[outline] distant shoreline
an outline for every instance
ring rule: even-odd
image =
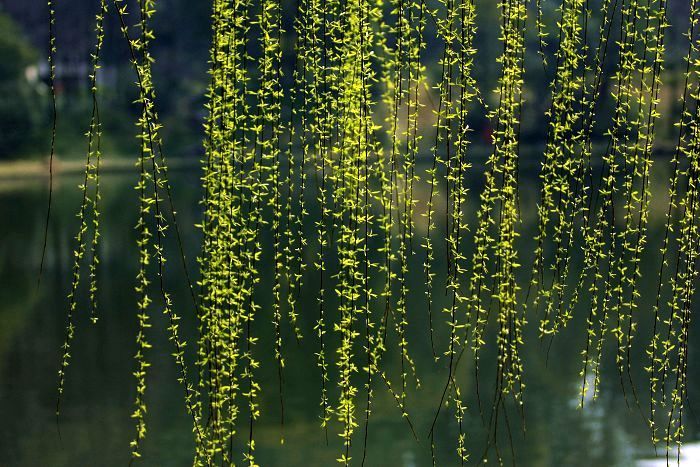
[[[50,173],[48,159],[42,160],[27,160],[0,162],[0,181],[42,178],[48,178]],[[107,173],[125,172],[135,170],[136,159],[117,157],[103,157],[100,170]],[[85,173],[85,160],[65,160],[55,157],[53,165],[54,176],[71,175]],[[180,158],[167,159],[168,169],[177,170],[200,167],[201,163],[197,158]]]
[[[15,181],[23,179],[49,178],[49,167],[48,158],[41,160],[24,160],[0,162],[0,181]],[[105,173],[111,173],[128,172],[135,168],[136,158],[131,158],[119,156],[103,156],[101,164],[101,171]],[[84,174],[85,166],[85,160],[73,159],[64,160],[59,157],[55,157],[53,166],[54,176]],[[173,157],[167,159],[168,170],[200,169],[202,161],[197,157]],[[485,163],[490,153],[488,145],[474,144],[471,149],[472,154],[470,162],[479,165]],[[666,141],[660,141],[655,144],[653,159],[658,160],[667,158],[674,153],[675,145]],[[530,167],[539,167],[541,160],[525,157],[521,162],[521,168]],[[521,148],[521,152],[525,154],[534,150],[544,150],[538,145],[526,144]],[[430,159],[429,153],[424,157],[419,155],[417,163],[423,163]]]

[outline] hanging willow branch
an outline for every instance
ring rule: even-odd
[[[430,178],[430,195],[427,212],[428,228],[424,244],[427,254],[425,265],[426,282],[431,283],[434,276],[432,269],[433,258],[431,235],[434,228],[433,217],[433,199],[437,192],[437,175],[438,164],[444,166],[448,206],[446,213],[447,284],[449,296],[449,306],[443,310],[448,317],[450,331],[448,348],[444,355],[448,358],[448,377],[430,434],[433,447],[435,422],[448,395],[455,405],[455,414],[459,429],[457,452],[463,465],[467,458],[462,422],[464,410],[459,388],[454,376],[461,331],[467,325],[458,320],[458,311],[468,299],[464,294],[462,285],[467,267],[462,241],[466,228],[465,212],[468,192],[465,183],[466,172],[470,167],[467,156],[469,128],[467,122],[469,107],[475,96],[475,83],[472,73],[475,50],[473,46],[476,32],[476,11],[474,1],[464,1],[455,9],[452,1],[444,4],[447,17],[437,20],[437,27],[444,41],[441,82],[438,87],[440,99],[436,117],[436,142],[433,148],[433,165],[428,171]],[[427,289],[428,305],[432,345],[432,288],[429,284]]]
[[[141,33],[138,39],[132,39],[126,22],[127,8],[122,0],[112,0],[119,19],[122,34],[129,47],[132,65],[136,74],[139,97],[137,101],[141,108],[141,115],[137,125],[140,129],[141,154],[137,165],[140,173],[136,188],[139,194],[139,217],[136,228],[139,233],[137,244],[139,248],[139,271],[135,288],[138,295],[138,318],[137,351],[135,357],[137,369],[134,373],[137,381],[135,407],[132,417],[136,420],[137,433],[131,444],[133,458],[140,457],[140,444],[146,434],[145,414],[147,410],[144,398],[145,394],[147,369],[150,365],[146,359],[146,352],[151,347],[145,334],[150,327],[148,310],[152,301],[148,291],[150,283],[148,267],[152,258],[156,260],[159,297],[162,301],[163,311],[168,320],[168,334],[174,348],[172,355],[179,369],[178,381],[184,388],[186,408],[192,416],[196,434],[200,437],[198,429],[198,416],[194,406],[194,389],[189,382],[184,354],[185,343],[179,337],[179,316],[172,310],[172,301],[164,282],[164,266],[166,261],[163,240],[168,225],[162,204],[162,192],[166,190],[171,201],[165,161],[158,132],[160,128],[154,107],[155,95],[151,77],[152,59],[148,47],[154,35],[148,22],[155,12],[155,1],[144,0],[140,5],[140,16],[138,26]],[[149,226],[149,216],[155,225],[155,244]],[[173,216],[175,212],[171,205]]]
[[[676,454],[680,458],[680,448],[684,435],[683,416],[687,395],[688,330],[691,322],[691,311],[697,278],[698,244],[697,208],[698,203],[698,124],[700,116],[698,112],[699,84],[698,52],[699,48],[697,25],[700,14],[700,8],[695,0],[690,5],[690,25],[687,33],[688,47],[687,52],[681,116],[676,125],[678,129],[678,139],[671,163],[673,168],[669,188],[669,204],[667,209],[663,243],[661,247],[661,262],[654,311],[653,337],[647,351],[649,358],[650,422],[652,426],[653,443],[659,442],[657,407],[668,408],[667,419],[660,421],[664,433],[662,438],[666,446],[666,458],[669,463],[672,444],[676,444]],[[666,303],[662,303],[664,294],[669,294]]]
[[[518,267],[515,243],[518,234],[515,229],[518,218],[517,197],[517,178],[520,118],[524,64],[523,52],[526,11],[524,2],[505,2],[500,5],[503,19],[501,38],[505,49],[499,60],[502,67],[497,94],[499,98],[499,106],[490,112],[490,116],[495,125],[493,136],[494,148],[487,162],[486,181],[479,210],[471,277],[469,305],[471,315],[475,317],[476,322],[473,328],[472,343],[476,353],[484,343],[483,332],[494,298],[498,319],[498,359],[496,400],[494,409],[501,403],[503,394],[512,394],[517,401],[521,401],[522,391],[522,366],[519,349],[522,344],[522,329],[524,318],[517,304],[516,294],[519,289],[515,279],[515,272]],[[492,254],[495,262],[491,270],[488,259]],[[490,232],[493,226],[496,232]]]
[[[49,190],[47,206],[44,227],[43,243],[38,278],[38,282],[40,283],[45,262],[51,216],[51,212],[53,201],[53,189],[54,161],[57,131],[58,112],[57,107],[56,78],[56,23],[55,0],[47,0],[48,16],[48,52],[49,82],[51,97],[52,116],[51,117],[51,137],[49,161]]]
[[[97,74],[100,67],[100,54],[104,40],[104,19],[107,12],[107,4],[105,0],[101,2],[95,18],[96,43],[92,55],[92,70],[89,77],[92,101],[92,112],[87,135],[87,154],[83,180],[81,185],[82,199],[78,214],[79,228],[75,241],[77,245],[73,253],[72,280],[68,300],[67,324],[64,342],[62,347],[63,353],[59,372],[58,393],[56,407],[56,417],[60,414],[61,397],[65,389],[65,378],[70,359],[71,344],[75,333],[74,316],[77,310],[77,294],[82,275],[81,270],[87,247],[87,238],[90,224],[93,230],[89,251],[91,259],[89,267],[89,290],[90,316],[93,323],[97,322],[97,273],[99,236],[99,206],[100,196],[99,173],[101,158],[101,128],[98,99]]]
[[[542,0],[533,1],[534,21],[528,21],[528,0],[501,0],[497,82],[477,84],[477,2],[473,0],[298,0],[293,7],[279,0],[213,0],[202,179],[198,291],[192,287],[174,211],[152,80],[155,0],[140,0],[136,8],[125,0],[99,1],[90,81],[92,104],[66,324],[58,387],[57,416],[70,360],[81,286],[86,281],[91,321],[97,323],[98,271],[100,246],[102,131],[97,80],[107,14],[116,14],[136,77],[139,133],[136,310],[137,319],[133,459],[141,457],[147,424],[146,394],[155,309],[163,309],[194,437],[194,465],[256,465],[257,426],[268,394],[278,403],[281,441],[285,440],[288,336],[314,347],[321,426],[339,442],[338,463],[366,462],[379,384],[418,440],[411,416],[412,390],[422,390],[416,356],[423,349],[414,332],[424,332],[436,365],[445,365],[446,379],[435,386],[440,394],[429,435],[435,465],[437,421],[443,410],[451,412],[454,450],[463,466],[474,458],[467,448],[467,399],[459,362],[471,357],[479,414],[488,432],[483,462],[498,443],[500,421],[511,431],[506,403],[513,403],[524,423],[523,343],[527,320],[548,345],[573,321],[578,307],[585,313],[580,403],[599,396],[606,343],[612,340],[619,384],[640,406],[631,370],[638,327],[645,315],[640,278],[650,222],[651,172],[665,51],[668,0],[560,0],[556,26],[548,25]],[[665,223],[651,341],[647,346],[650,402],[648,418],[654,443],[682,444],[687,385],[688,336],[698,271],[700,180],[700,45],[696,23],[700,18],[700,7],[692,0],[685,80]],[[542,157],[532,265],[521,271],[526,219],[520,205],[521,126],[528,85],[524,71],[531,29],[549,82],[550,101],[543,116],[546,136]],[[174,228],[193,302],[197,328],[194,380],[190,380],[179,324],[165,279],[165,235]],[[472,196],[469,177],[482,175],[472,166],[473,122],[484,116],[493,128],[480,196]],[[485,347],[496,348],[495,381],[489,413],[484,410],[479,384]],[[56,138],[55,2],[49,2],[49,63],[53,105],[52,157]],[[611,83],[613,114],[608,122],[600,112],[606,82]],[[263,383],[267,364],[276,371],[276,390]],[[493,88],[496,105],[488,106],[479,87]],[[419,275],[425,281],[424,300],[413,300],[420,291]],[[418,329],[420,313],[427,313],[427,329]],[[317,306],[306,308],[307,296],[318,300]],[[314,331],[301,341],[305,323]],[[547,60],[550,47],[555,61],[550,70]],[[600,135],[608,146],[593,147]],[[423,155],[428,162],[420,177]]]
[[[604,155],[600,190],[601,204],[592,210],[585,242],[585,273],[592,279],[589,291],[592,300],[587,351],[584,355],[584,376],[590,364],[594,370],[593,393],[595,398],[599,386],[601,357],[606,334],[611,333],[617,342],[616,358],[620,382],[624,392],[627,382],[638,405],[638,401],[630,370],[630,351],[637,325],[636,310],[639,298],[638,281],[641,274],[640,267],[641,253],[645,245],[650,192],[648,184],[655,124],[658,114],[656,109],[663,56],[666,2],[661,1],[644,4],[632,0],[623,4],[620,13],[620,61],[614,77],[617,87],[613,94],[615,107],[612,125],[607,132],[609,143]],[[616,218],[617,199],[624,199],[622,222]],[[600,324],[597,328],[590,325],[592,316],[597,316]],[[595,354],[590,356],[588,350],[597,339]]]
[[[587,13],[584,0],[563,1],[560,9],[559,48],[556,54],[556,72],[552,84],[552,101],[547,112],[549,127],[541,174],[542,184],[542,199],[538,207],[539,221],[534,263],[530,288],[542,284],[534,301],[536,307],[543,300],[545,309],[539,328],[542,334],[554,334],[571,319],[571,306],[564,308],[566,284],[561,278],[566,278],[570,260],[575,218],[580,209],[576,204],[583,165],[583,148],[579,145],[583,142],[582,123],[584,111],[579,105],[585,83],[585,70],[581,64],[586,55],[581,53],[584,42],[584,18]],[[553,276],[549,288],[543,285],[544,280],[545,243],[548,239],[555,244],[555,259],[549,267]]]

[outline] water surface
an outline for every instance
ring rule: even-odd
[[[0,181],[0,335],[0,466],[50,466],[127,465],[134,428],[131,415],[134,396],[134,362],[136,326],[134,285],[137,262],[135,235],[137,195],[133,187],[135,173],[105,174],[98,324],[90,324],[84,297],[79,304],[77,327],[60,420],[55,419],[57,373],[63,336],[77,209],[79,204],[78,177],[58,176],[45,272],[39,287],[37,276],[46,200],[46,180]],[[547,360],[547,346],[537,338],[536,317],[530,315],[524,351],[526,387],[524,425],[514,410],[510,412],[511,443],[504,427],[499,430],[499,451],[509,464],[512,452],[517,466],[633,466],[637,459],[653,457],[649,432],[637,407],[627,408],[612,362],[606,361],[601,396],[582,410],[577,409],[582,349],[585,342],[584,313],[579,309],[572,323],[554,340]],[[317,314],[316,280],[312,269],[307,275],[300,305],[300,321],[305,338],[297,345],[287,327],[284,332],[287,367],[285,373],[286,423],[281,444],[276,366],[271,349],[273,329],[269,296],[259,295],[263,307],[254,325],[261,339],[256,348],[263,390],[261,398],[262,416],[255,427],[258,464],[276,466],[332,466],[342,449],[333,424],[328,440],[319,425],[320,374],[314,363],[317,344],[312,330]],[[366,466],[426,466],[432,462],[427,434],[447,376],[447,362],[433,360],[424,298],[423,253],[419,248],[411,261],[408,338],[422,386],[409,385],[408,408],[417,436],[417,441],[382,383],[374,382],[375,402],[371,421]],[[191,466],[193,447],[190,420],[185,411],[162,317],[156,313],[149,339],[154,344],[149,357],[153,364],[148,379],[148,435],[143,445],[144,465]],[[646,317],[633,351],[633,378],[639,388],[641,405],[645,408],[644,338],[649,334],[648,315],[655,290],[666,198],[667,164],[659,163],[654,176],[654,199],[651,209],[649,245],[643,261],[641,316]],[[194,270],[201,235],[194,226],[201,219],[199,174],[194,170],[172,172],[175,200],[190,270]],[[487,431],[479,412],[473,366],[467,358],[458,368],[462,391],[468,395],[464,426],[472,459],[478,459],[487,447]],[[520,244],[524,264],[529,264],[536,224],[537,176],[531,169],[522,169]],[[186,338],[192,341],[196,328],[192,305],[178,258],[171,254],[166,281],[173,294],[176,311],[183,317],[181,328]],[[457,425],[449,407],[437,421],[435,455],[439,466],[459,465],[455,454]],[[444,317],[439,312],[447,300],[439,290],[444,281],[444,244],[436,243],[436,338],[438,349],[446,349]],[[698,427],[693,409],[700,400],[694,328],[691,333],[688,421],[688,438],[695,438]],[[484,351],[479,386],[486,412],[492,392],[494,345],[491,341]],[[390,380],[398,384],[400,355],[392,339],[385,363]],[[362,427],[353,443],[353,457],[361,458]],[[480,188],[478,170],[474,172],[472,207]],[[417,216],[416,234],[425,233],[424,218]],[[426,199],[427,185],[417,186],[418,199]],[[271,266],[261,266],[264,279],[270,281]],[[168,251],[176,251],[171,230]],[[248,434],[244,423],[239,428],[243,440]],[[312,259],[315,251],[311,244],[306,256]],[[444,209],[444,199],[438,199],[437,209]]]

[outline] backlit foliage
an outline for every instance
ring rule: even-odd
[[[698,275],[700,179],[700,5],[691,0],[681,116],[675,116],[678,139],[673,155],[660,264],[651,271],[641,265],[648,247],[653,156],[665,58],[668,0],[504,0],[497,3],[499,49],[496,82],[478,82],[480,30],[488,26],[479,21],[488,2],[472,0],[299,0],[292,10],[281,0],[213,0],[202,166],[201,233],[197,280],[192,284],[184,256],[163,149],[152,74],[157,0],[101,0],[97,11],[90,81],[92,102],[85,167],[58,384],[58,414],[80,307],[80,284],[87,282],[89,317],[96,324],[99,289],[101,125],[98,81],[107,15],[115,16],[129,52],[137,89],[138,258],[134,319],[137,323],[133,457],[141,457],[148,422],[147,387],[155,311],[162,310],[195,443],[194,465],[256,465],[256,427],[267,395],[275,397],[284,443],[286,376],[290,346],[310,345],[317,369],[319,426],[338,441],[338,463],[365,463],[376,395],[386,396],[418,440],[411,417],[411,393],[437,387],[436,407],[429,437],[434,452],[440,414],[450,413],[454,450],[462,463],[487,460],[492,446],[500,463],[499,424],[511,430],[508,412],[525,418],[527,361],[522,351],[528,323],[532,323],[547,355],[554,339],[579,315],[583,321],[580,407],[599,396],[607,348],[614,347],[615,378],[629,405],[643,412],[631,371],[637,342],[646,347],[649,407],[645,413],[654,443],[665,442],[667,453],[682,443],[687,386],[688,336]],[[541,124],[545,138],[538,164],[540,186],[536,212],[521,211],[522,124],[530,103],[526,50],[534,44],[550,87]],[[175,236],[191,295],[197,336],[187,348],[166,280],[166,234]],[[445,380],[420,381],[411,330],[423,312],[429,325],[423,331]],[[467,412],[479,413],[488,431],[486,453],[467,452]],[[642,274],[658,281],[652,315],[645,316]],[[53,4],[50,0],[50,76],[53,86],[55,45]],[[276,385],[263,384],[261,365],[275,364]],[[465,381],[475,380],[477,407],[468,407]],[[639,336],[639,324],[654,317],[649,343]],[[490,394],[479,388],[479,373],[495,376]],[[611,119],[599,111],[607,91],[613,108]],[[535,218],[535,238],[526,238],[524,223]],[[484,134],[485,163],[477,160],[478,141]],[[473,129],[479,116],[485,122],[482,136]],[[486,347],[496,349],[495,361],[483,357]],[[468,182],[474,174],[482,184],[475,189]],[[264,339],[269,324],[273,338]]]

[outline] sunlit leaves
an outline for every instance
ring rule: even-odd
[[[266,395],[277,395],[282,426],[285,418],[285,371],[290,361],[289,336],[301,342],[304,323],[313,322],[304,338],[312,347],[318,369],[319,423],[342,447],[335,457],[343,465],[358,462],[357,434],[363,429],[367,440],[375,393],[385,388],[412,431],[409,383],[419,376],[412,357],[414,315],[427,310],[432,354],[447,376],[435,419],[447,405],[457,426],[453,451],[467,463],[466,397],[457,381],[465,375],[458,361],[468,354],[478,376],[485,346],[496,349],[492,426],[505,414],[506,397],[523,415],[524,365],[521,349],[528,320],[548,342],[573,320],[576,305],[586,307],[581,404],[586,394],[598,395],[605,342],[614,341],[619,380],[625,389],[634,387],[629,374],[642,297],[639,281],[649,219],[651,166],[664,56],[666,0],[601,0],[595,13],[586,0],[558,1],[556,35],[550,33],[542,2],[500,1],[498,81],[477,84],[477,2],[470,0],[390,0],[299,0],[292,22],[283,21],[289,5],[278,0],[214,0],[210,68],[203,147],[201,243],[197,292],[192,291],[197,322],[196,383],[188,376],[186,348],[164,279],[166,234],[179,237],[162,148],[152,77],[155,1],[143,0],[133,12],[124,0],[112,0],[138,85],[138,239],[136,381],[134,457],[140,457],[147,422],[146,390],[155,308],[163,311],[195,437],[195,465],[256,464],[256,429]],[[686,84],[672,179],[652,342],[648,348],[652,423],[667,409],[665,442],[679,444],[682,439],[688,332],[698,257],[698,86],[697,5],[693,0]],[[107,3],[100,2],[91,80],[93,106],[84,179],[59,388],[63,393],[83,261],[91,260],[88,272],[91,318],[96,321],[99,220],[100,119],[97,102],[97,77]],[[525,71],[528,29],[536,32],[551,98],[542,119],[547,138],[543,147],[536,238],[524,238],[520,198],[521,125],[528,87]],[[479,112],[489,123],[488,156],[483,174],[472,167],[472,123]],[[598,105],[606,80],[611,81],[612,120],[599,122]],[[520,245],[535,248],[529,282],[522,283],[518,274],[527,258]],[[421,199],[418,159],[429,155],[426,199]],[[267,354],[277,372],[276,389],[261,383]],[[425,306],[416,306],[411,298],[423,287],[408,280],[415,273],[425,278]],[[435,33],[441,48],[437,54],[429,54],[427,32]],[[468,176],[483,177],[483,187],[472,196]],[[593,148],[594,136],[609,142],[600,155]],[[293,54],[293,70],[287,74],[285,53]],[[385,362],[394,352],[400,363],[392,368]],[[306,294],[318,302],[305,310]]]

